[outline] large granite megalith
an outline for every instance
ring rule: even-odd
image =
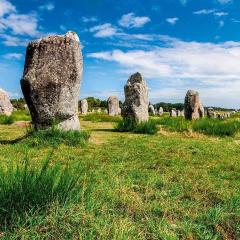
[[[11,115],[13,111],[13,107],[10,101],[9,96],[4,90],[0,88],[0,114],[6,115],[9,116]]]
[[[80,107],[81,113],[82,115],[86,115],[88,111],[88,104],[87,99],[84,99],[80,101]]]
[[[133,74],[128,80],[127,83],[124,88],[125,96],[125,102],[123,103],[122,110],[122,115],[124,119],[128,119],[130,118],[134,120],[137,123],[144,121],[148,121],[149,117],[148,108],[149,105],[148,92],[147,86],[143,78],[140,73],[136,72],[138,73]]]
[[[185,98],[184,110],[185,114],[185,118],[189,120],[194,120],[205,117],[204,116],[204,108],[201,102],[199,97],[199,93],[196,91],[192,90],[188,90],[188,91]]]
[[[110,96],[108,99],[108,114],[111,116],[117,116],[119,113],[119,101],[118,97],[114,96]]]
[[[58,127],[63,130],[80,130],[80,125],[78,115],[78,102],[80,91],[80,84],[82,73],[82,66],[83,62],[80,47],[79,39],[76,33],[72,32],[69,32],[64,35],[55,35],[46,37],[30,42],[27,47],[24,71],[23,77],[21,80],[21,84],[22,90],[31,114],[33,123],[36,129],[42,129],[50,127],[54,122],[58,123]]]

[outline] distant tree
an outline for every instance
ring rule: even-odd
[[[12,102],[13,107],[19,110],[24,110],[25,108],[25,106],[24,106],[26,103],[24,98],[21,98],[17,99],[11,99],[11,104]]]

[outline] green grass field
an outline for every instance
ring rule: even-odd
[[[1,150],[0,159],[0,211],[1,215],[0,234],[0,239],[114,239],[118,240],[127,239],[161,239],[165,240],[186,239],[200,239],[204,240],[221,239],[240,239],[240,134],[238,127],[234,128],[234,134],[230,136],[216,136],[216,134],[204,134],[202,123],[198,127],[202,132],[191,130],[192,123],[175,123],[181,120],[168,120],[161,118],[153,118],[158,122],[160,131],[154,135],[138,134],[126,132],[117,132],[115,129],[118,119],[110,121],[102,116],[100,121],[95,117],[81,118],[81,128],[91,135],[87,144],[75,141],[77,136],[71,136],[72,141],[65,141],[64,135],[57,144],[52,144],[46,136],[25,136],[29,132],[26,128],[15,124],[9,125],[0,125],[0,146]],[[204,123],[204,129],[208,129],[209,123]],[[237,117],[228,121],[240,121]],[[230,123],[226,122],[228,128]]]

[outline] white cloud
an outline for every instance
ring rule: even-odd
[[[128,51],[116,50],[112,51],[91,53],[87,55],[89,57],[117,63],[121,66],[122,71],[128,74],[138,71],[142,72],[147,79],[154,79],[158,80],[167,88],[179,90],[183,96],[184,92],[189,88],[199,89],[204,92],[203,96],[209,103],[215,101],[210,98],[215,96],[220,102],[225,103],[224,100],[229,97],[231,100],[239,95],[240,83],[240,42],[227,42],[216,44],[211,43],[185,42],[180,40],[167,38],[169,39],[165,41],[165,46],[159,47],[153,47],[149,50],[132,50]]]
[[[214,15],[218,17],[228,16],[230,14],[226,12],[215,12]]]
[[[4,16],[6,14],[13,13],[11,12],[16,12],[16,10],[15,6],[12,5],[9,1],[5,0],[1,0],[0,3],[0,17]]]
[[[123,15],[119,21],[120,22],[118,22],[120,26],[128,28],[139,28],[143,26],[147,23],[151,21],[149,17],[145,16],[139,17],[134,15],[136,14],[132,13],[129,13],[124,15]]]
[[[4,39],[3,40],[3,44],[7,46],[11,46],[15,47],[20,46],[26,46],[29,41],[29,39],[22,39],[18,37],[14,36],[12,36],[5,34],[0,34],[0,38]]]
[[[95,26],[91,28],[90,27],[90,32],[93,32],[95,37],[101,37],[99,38],[107,37],[111,37],[117,34],[117,28],[116,28],[109,23],[105,23],[105,24]]]
[[[38,8],[41,10],[45,10],[50,11],[54,10],[55,6],[56,5],[52,2],[50,2],[44,5],[42,5]]]
[[[95,17],[82,17],[82,21],[85,23],[92,22],[96,22],[99,20]]]
[[[16,7],[6,0],[1,0],[0,3],[0,32],[4,33],[5,31],[10,30],[11,30],[12,34],[17,35],[24,35],[35,36],[39,35],[38,26],[38,18],[36,14],[22,14],[18,13]],[[48,8],[50,9],[51,7],[49,4]]]
[[[203,9],[193,12],[193,14],[198,15],[205,15],[212,14],[216,12],[216,9]]]
[[[179,19],[180,18],[175,17],[173,18],[167,18],[166,21],[167,22],[172,25],[175,25]]]
[[[5,54],[4,57],[6,59],[13,60],[11,59],[19,60],[23,58],[23,54],[19,53],[7,53],[9,54]]]
[[[39,33],[38,29],[37,31],[38,25],[38,21],[36,15],[30,14],[29,15],[25,14],[16,14],[14,13],[4,18],[0,19],[0,30],[4,30],[11,29],[14,34],[18,35],[22,35],[37,36]]]
[[[240,42],[226,42],[218,44],[208,43],[188,42],[167,38],[166,46],[160,47],[154,47],[150,50],[143,50],[125,51],[117,50],[105,52],[99,52],[88,54],[88,57],[105,60],[106,61],[115,62],[121,66],[122,71],[129,75],[136,71],[140,71],[146,79],[155,79],[161,85],[150,90],[149,93],[151,101],[182,101],[188,88],[192,88],[198,90],[204,103],[210,105],[232,107],[240,107],[238,102],[235,100],[239,98],[240,80],[240,70],[238,66],[240,65]]]

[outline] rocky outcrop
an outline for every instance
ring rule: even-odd
[[[110,96],[108,99],[108,114],[111,116],[117,116],[119,113],[119,101],[118,97],[114,96]]]
[[[0,114],[6,115],[9,116],[12,114],[14,108],[13,107],[13,106],[10,101],[9,95],[4,90],[0,88]]]
[[[148,92],[147,86],[143,78],[140,73],[135,73],[128,79],[127,83],[124,88],[125,96],[125,102],[123,103],[122,110],[122,115],[124,119],[130,118],[134,120],[134,121],[138,123],[144,121],[148,121],[149,117],[148,108],[149,105]]]
[[[64,130],[80,130],[80,125],[77,112],[78,108],[78,102],[80,91],[80,84],[82,73],[82,55],[80,49],[79,39],[76,33],[69,32],[64,35],[58,35],[50,36],[30,42],[27,47],[25,64],[23,77],[21,80],[21,87],[32,117],[33,123],[36,129],[42,129],[50,127],[54,122],[58,122],[59,127]]]
[[[201,102],[199,97],[199,93],[198,92],[193,90],[189,90],[186,95],[185,99],[184,110],[185,114],[185,118],[189,120],[195,120],[204,117],[204,108]]]

